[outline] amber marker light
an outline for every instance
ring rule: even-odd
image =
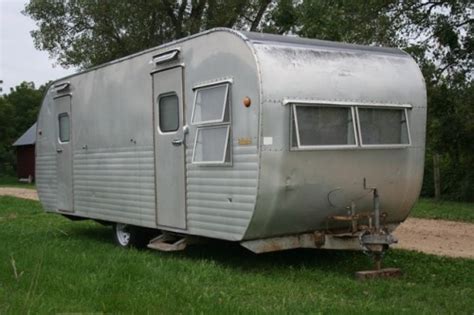
[[[250,107],[251,103],[251,99],[247,96],[245,98],[244,96],[243,103],[245,107]]]

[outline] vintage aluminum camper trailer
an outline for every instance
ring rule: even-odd
[[[193,236],[236,241],[256,253],[300,247],[378,250],[393,242],[390,232],[407,217],[419,194],[423,174],[426,110],[426,95],[423,77],[417,65],[409,55],[397,49],[361,46],[299,38],[215,29],[129,56],[58,80],[47,90],[39,116],[37,132],[37,186],[40,199],[46,210],[79,219],[86,218],[114,224],[118,243],[125,246],[135,241],[144,229],[160,231],[161,235],[151,241],[150,247],[165,250],[182,249]]]

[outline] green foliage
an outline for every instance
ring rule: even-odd
[[[42,86],[37,90],[33,83],[24,82],[11,90],[9,94],[0,97],[0,175],[8,174],[12,175],[16,166],[15,151],[12,145],[16,139],[20,137],[25,131],[33,125],[37,118],[43,96],[46,90],[46,85]]]
[[[216,242],[191,246],[183,253],[168,253],[119,249],[112,243],[111,229],[91,222],[71,222],[61,216],[43,213],[38,202],[0,196],[0,258],[0,314],[82,313],[189,314],[232,314],[249,313],[290,314],[325,313],[447,313],[466,314],[474,311],[474,260],[446,258],[399,250],[390,251],[386,257],[386,265],[400,267],[404,274],[400,279],[378,280],[362,282],[354,279],[352,272],[369,268],[370,260],[360,252],[298,250],[256,255],[231,242]]]
[[[36,121],[43,96],[46,91],[46,86],[44,85],[36,89],[33,83],[24,82],[14,88],[10,93],[5,96],[6,101],[12,105],[13,111],[13,116],[14,136],[19,136],[22,134]]]
[[[427,82],[437,81],[444,76],[450,77],[460,75],[467,76],[472,79],[474,38],[472,30],[474,23],[472,5],[472,0],[447,0],[429,1],[407,0],[395,2],[392,8],[393,13],[391,20],[394,28],[399,30],[399,35],[405,42],[404,47],[418,47],[422,49],[423,53],[418,60],[421,65],[430,62],[436,64],[435,71],[428,73],[424,72]]]
[[[341,1],[315,1],[307,0],[302,2],[299,8],[301,19],[301,28],[298,32],[300,36],[346,42],[364,44],[393,45],[396,38],[394,31],[390,27],[390,22],[387,16],[390,8],[389,1],[369,0],[371,1],[353,1],[349,0]]]
[[[93,0],[67,1],[43,0],[31,0],[26,6],[24,12],[34,20],[38,22],[39,29],[32,32],[35,45],[38,49],[47,51],[63,66],[77,66],[85,68],[100,64],[121,57],[214,27],[237,27],[246,25],[253,30],[257,29],[270,0],[194,0],[190,1],[152,0],[142,0],[136,1],[118,0],[114,1],[108,0],[97,1]]]
[[[12,144],[11,140],[12,138],[11,136],[14,132],[14,128],[11,122],[13,119],[13,108],[11,105],[4,97],[0,96],[0,174],[10,174],[14,172],[12,168],[14,161],[14,156],[12,150],[8,144]]]
[[[474,201],[474,99],[474,82],[468,82],[463,78],[459,79],[459,74],[457,78],[453,78],[448,82],[444,79],[437,82],[437,84],[428,85],[429,104],[428,109],[427,142],[427,149],[425,171],[425,183],[423,191],[424,196],[434,196],[432,181],[433,167],[432,161],[434,152],[440,155],[441,191],[442,198],[456,200]]]

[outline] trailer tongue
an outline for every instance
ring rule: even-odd
[[[382,268],[382,261],[386,252],[392,244],[397,243],[397,239],[393,236],[385,226],[386,213],[381,213],[380,208],[379,193],[376,187],[367,187],[365,177],[364,180],[364,190],[372,190],[373,198],[373,207],[372,212],[363,212],[357,213],[355,203],[351,201],[350,211],[348,215],[328,216],[327,226],[332,222],[348,222],[349,226],[347,231],[340,230],[336,231],[327,230],[323,232],[317,232],[264,239],[241,242],[242,246],[256,253],[262,253],[283,250],[298,248],[311,248],[345,250],[361,250],[373,259],[374,265],[374,270],[359,271],[355,273],[356,278],[360,280],[381,277],[396,277],[401,275],[401,270],[398,268]]]

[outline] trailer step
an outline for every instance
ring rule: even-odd
[[[185,249],[187,245],[187,238],[168,234],[161,234],[161,235],[151,240],[147,247],[151,249],[168,252],[177,251],[181,251]]]

